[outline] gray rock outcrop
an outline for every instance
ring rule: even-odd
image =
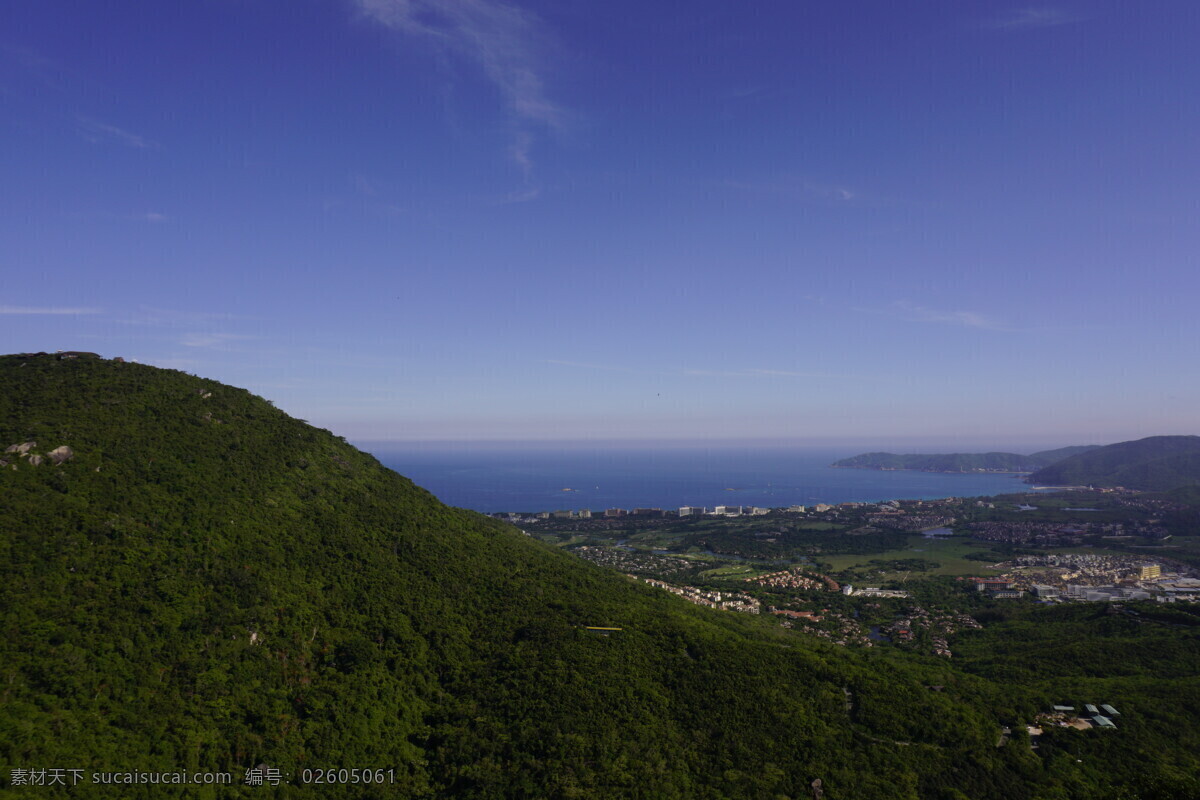
[[[47,457],[56,465],[61,464],[73,458],[75,454],[69,446],[63,445],[49,452]]]

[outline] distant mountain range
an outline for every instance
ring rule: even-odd
[[[862,454],[835,462],[832,467],[884,470],[911,470],[946,473],[998,472],[1033,472],[1052,465],[1065,459],[1100,448],[1099,445],[1067,447],[1024,455],[1006,452],[935,454],[899,454],[880,452]]]
[[[1107,487],[1121,486],[1125,488],[1152,491],[1167,491],[1200,483],[1200,436],[1156,436],[1091,449],[1070,456],[1036,471],[1028,477],[1029,482],[1038,484]]]

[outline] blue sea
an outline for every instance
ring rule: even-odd
[[[864,450],[763,447],[576,447],[559,449],[546,447],[446,446],[364,443],[359,446],[375,455],[386,466],[413,480],[447,504],[483,512],[516,511],[524,512],[643,507],[673,509],[683,506],[749,505],[767,507],[829,503],[981,496],[1030,490],[1018,476],[994,474],[966,475],[831,468],[829,464]]]

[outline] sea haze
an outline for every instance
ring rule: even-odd
[[[621,447],[555,449],[546,447],[471,447],[460,444],[448,449],[401,443],[377,443],[361,445],[388,467],[413,480],[447,504],[483,512],[565,510],[649,507],[672,509],[684,506],[746,505],[772,507],[792,505],[989,495],[1028,490],[1018,476],[999,474],[968,475],[831,468],[830,463],[863,451],[840,449],[787,449],[776,447]]]

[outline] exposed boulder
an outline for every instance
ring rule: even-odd
[[[32,466],[39,466],[44,460],[43,456],[37,454],[29,455],[29,459],[28,463]]]
[[[28,441],[23,443],[11,445],[4,451],[7,453],[27,454],[32,448],[36,447],[36,442],[32,441]]]
[[[61,464],[73,458],[75,454],[69,446],[63,445],[49,452],[47,457],[56,465]]]

